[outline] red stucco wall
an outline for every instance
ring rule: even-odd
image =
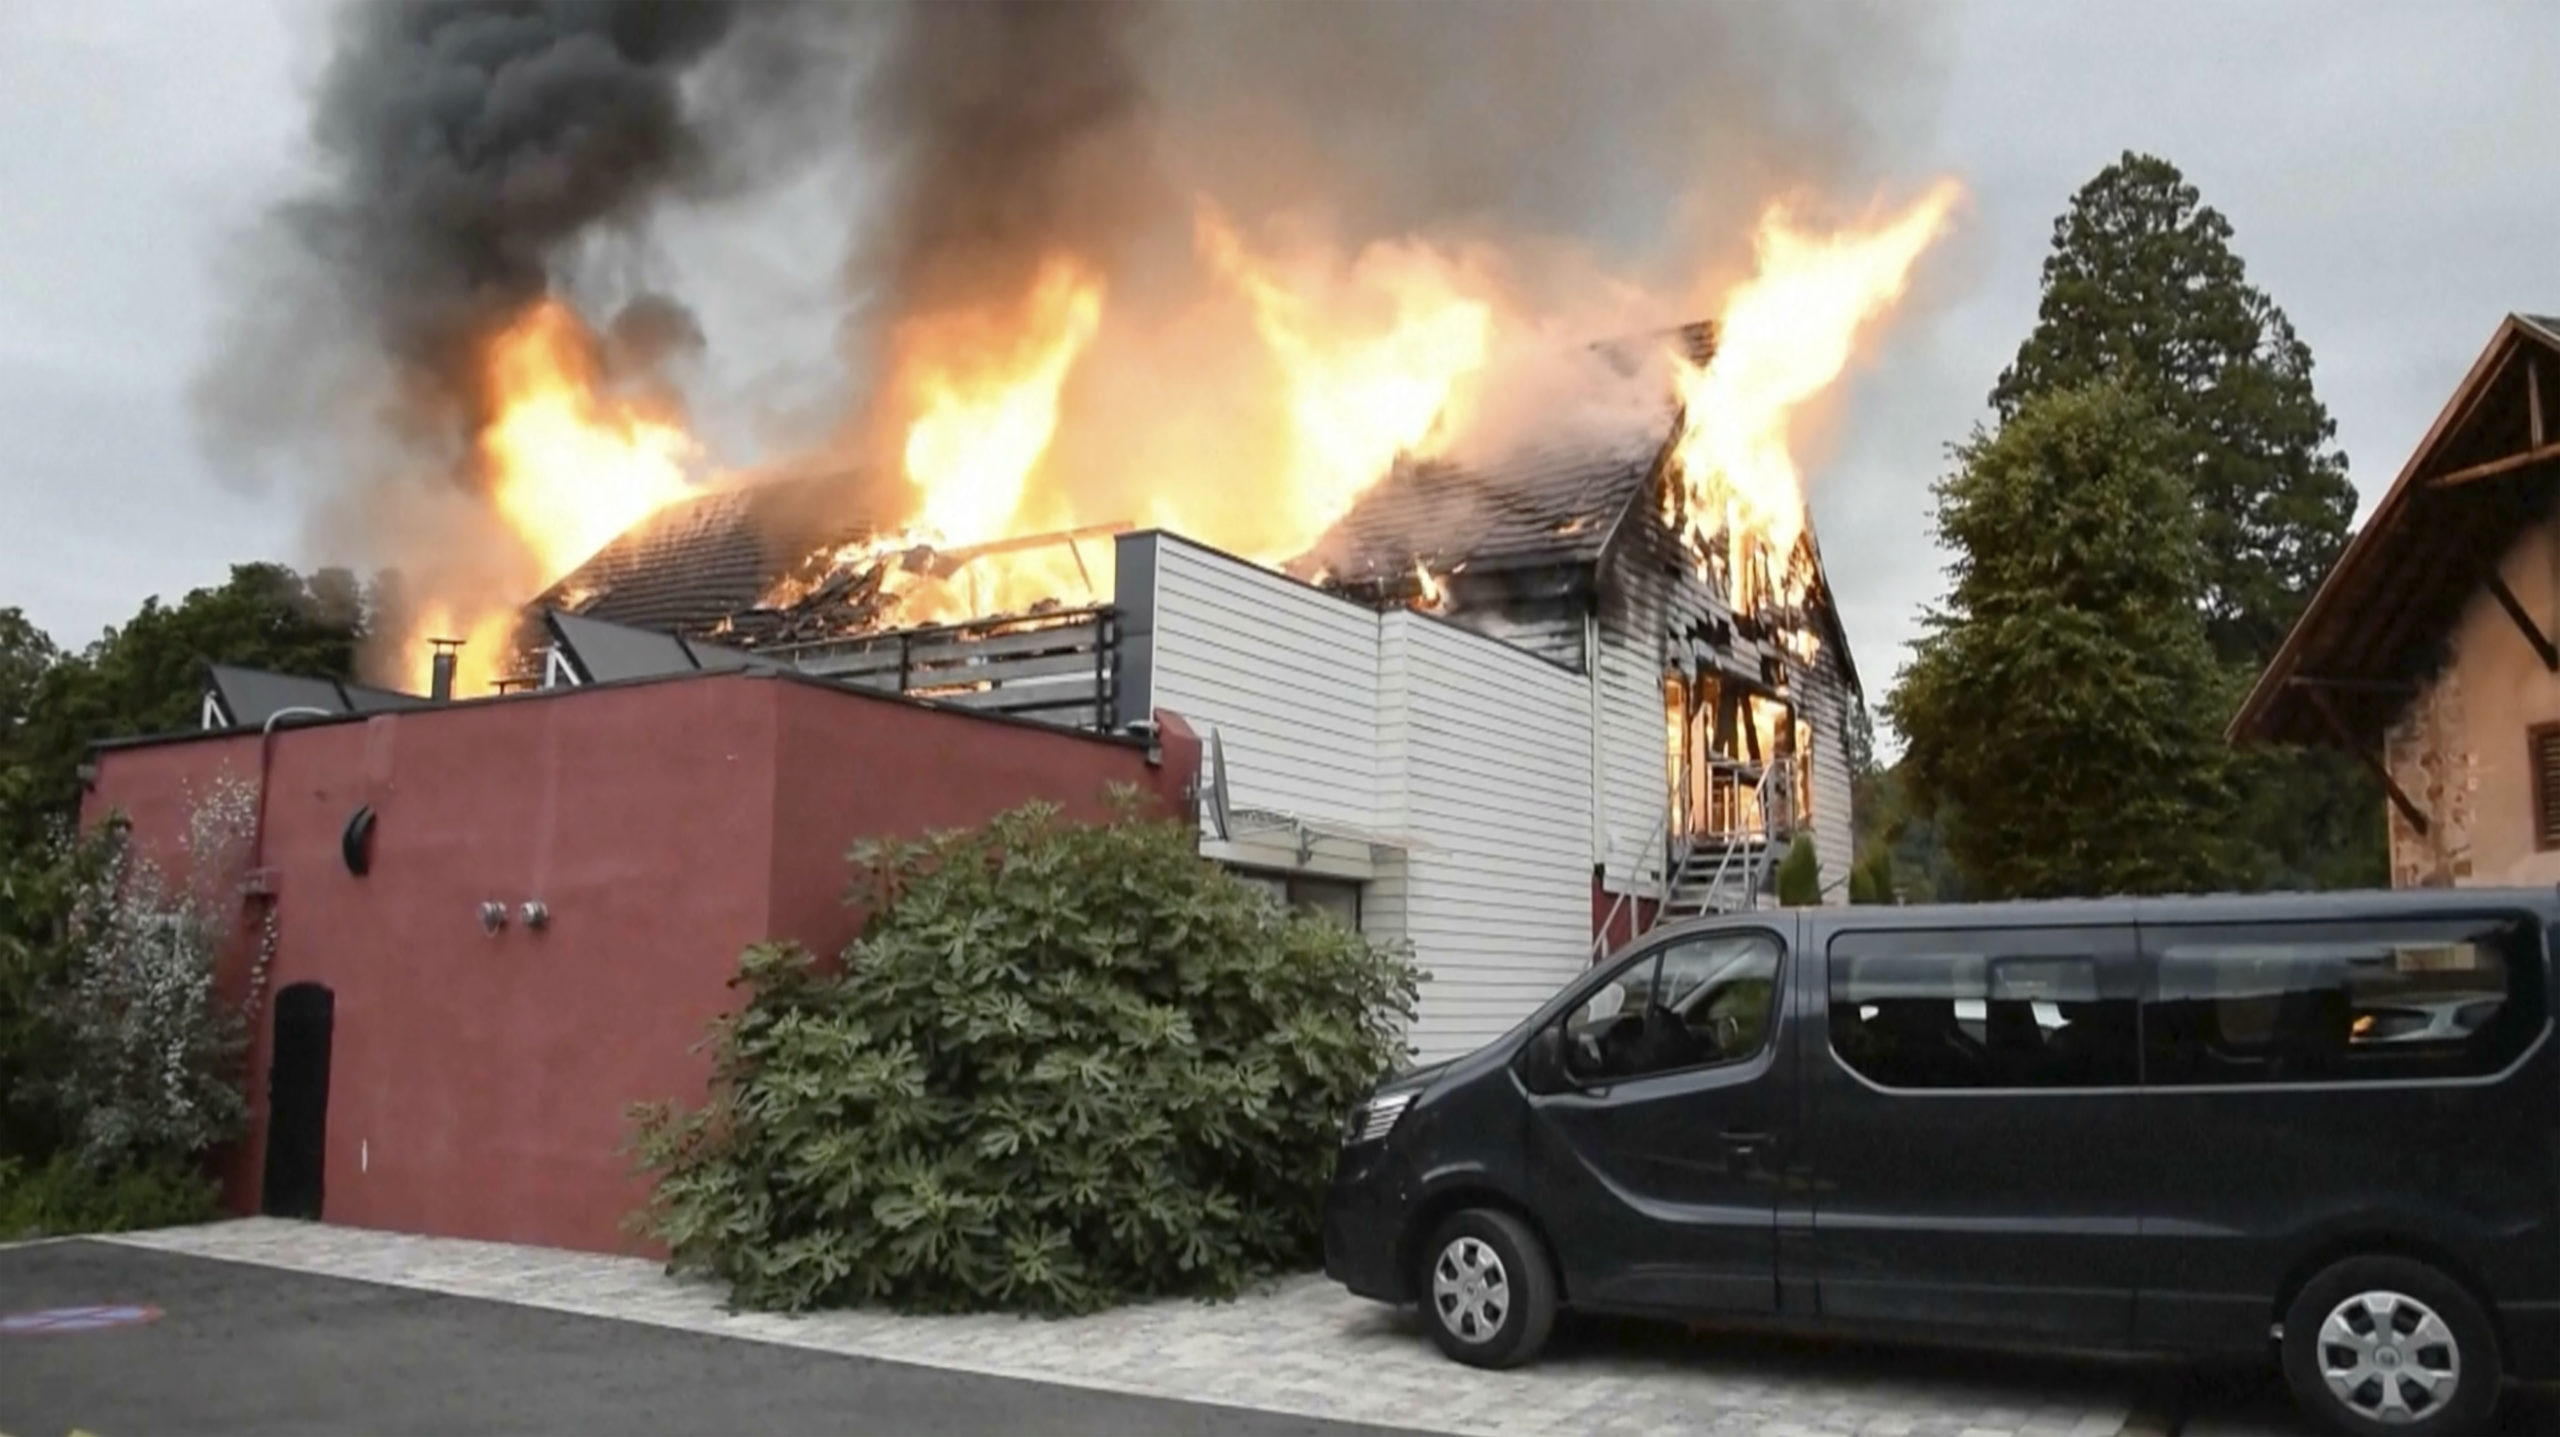
[[[688,1050],[735,997],[726,986],[741,946],[772,935],[833,947],[850,935],[844,852],[856,838],[968,822],[1040,796],[1095,815],[1111,781],[1177,796],[1197,769],[1197,747],[1168,742],[1159,766],[1136,748],[775,678],[729,675],[507,699],[281,732],[274,738],[265,847],[275,881],[278,945],[268,989],[317,980],[336,993],[325,1176],[326,1220],[371,1227],[602,1250],[646,1250],[619,1227],[645,1192],[623,1151],[631,1102],[701,1097],[708,1059]],[[188,797],[225,770],[254,781],[260,742],[247,735],[104,752],[89,813],[122,808],[146,842],[165,848],[184,827]],[[256,1127],[229,1164],[226,1193],[238,1210],[256,1211],[262,1156],[268,1031],[251,1056]],[[339,836],[357,805],[379,814],[370,874],[347,873]],[[547,904],[549,926],[482,932],[481,904]]]

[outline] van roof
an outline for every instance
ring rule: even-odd
[[[2548,919],[2560,919],[2560,887],[2474,887],[2397,890],[2373,889],[2321,892],[2240,893],[1894,906],[1832,906],[1809,911],[1834,929],[2074,926],[2127,923],[2300,921],[2478,912],[2484,909],[2524,909]],[[1784,910],[1763,909],[1709,916],[1666,927],[1670,931],[1735,926]]]

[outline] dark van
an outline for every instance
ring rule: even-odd
[[[1659,930],[1596,968],[1482,1051],[1390,1080],[1354,1114],[1323,1221],[1327,1273],[1362,1296],[1418,1304],[1437,1343],[1460,1362],[1500,1368],[1534,1356],[1560,1308],[2200,1353],[2274,1353],[2300,1403],[2341,1431],[2438,1435],[2476,1428],[2496,1406],[2503,1380],[2560,1376],[2560,1058],[2554,1055],[2551,945],[2560,893],[2536,888],[1743,912]]]

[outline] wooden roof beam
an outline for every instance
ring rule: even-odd
[[[2435,477],[2429,481],[2433,488],[2447,488],[2495,477],[2538,463],[2560,457],[2560,443],[2538,443],[2524,451],[2498,459],[2456,469]],[[2538,434],[2538,421],[2534,426]]]
[[[2544,663],[2547,671],[2560,672],[2560,646],[2542,631],[2499,572],[2492,568],[2486,573],[2485,582],[2488,589]]]
[[[2406,695],[2416,692],[2417,684],[2406,680],[2316,675],[2295,675],[2284,681],[2291,686],[2347,692],[2394,695]]]
[[[2420,836],[2425,836],[2429,830],[2427,818],[2391,775],[2387,766],[2373,749],[2359,740],[2335,709],[2326,690],[2309,689],[2310,700],[2341,747],[2356,755],[2381,782],[2390,800]]]
[[[2542,449],[2547,444],[2541,390],[2538,373],[2538,361],[2529,357],[2526,365],[2529,448]]]

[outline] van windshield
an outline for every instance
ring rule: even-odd
[[[1601,1081],[1743,1059],[1756,1055],[1767,1041],[1775,997],[1779,950],[1774,939],[1761,932],[1707,936],[1678,942],[1628,967],[1585,999],[1564,1021],[1565,1059],[1568,1071],[1583,1081]]]

